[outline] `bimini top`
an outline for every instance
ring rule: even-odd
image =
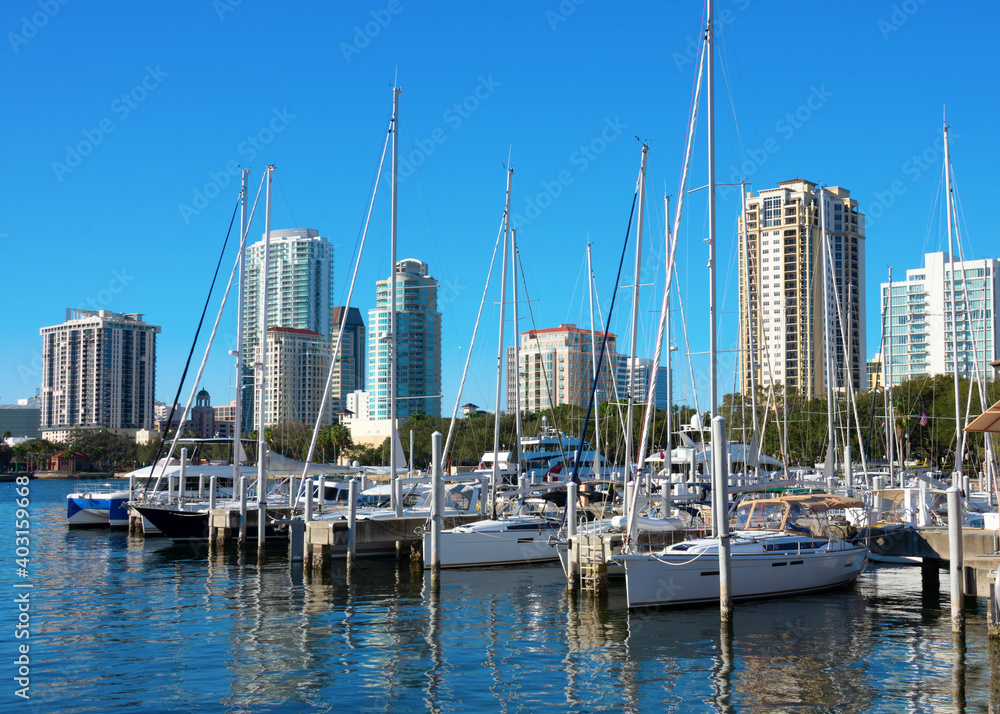
[[[817,512],[850,508],[863,508],[864,504],[861,500],[851,497],[833,494],[791,494],[776,500],[796,503]]]

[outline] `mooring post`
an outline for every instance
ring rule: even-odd
[[[718,416],[712,420],[712,450],[714,483],[713,512],[717,529],[720,587],[720,610],[722,622],[729,622],[732,618],[733,607],[731,585],[731,546],[729,532],[727,455],[728,451],[725,433],[726,421],[724,417]]]
[[[947,489],[949,539],[950,549],[950,571],[952,632],[958,632],[964,631],[965,623],[964,600],[964,583],[962,511],[960,489],[953,485]]]
[[[318,478],[317,497],[318,499],[317,504],[318,512],[322,514],[325,501],[325,474],[320,474]]]
[[[247,533],[248,508],[247,477],[241,474],[239,484],[240,512],[238,544],[242,546],[246,541]]]
[[[443,476],[441,468],[442,434],[436,430],[432,435],[432,486],[433,490],[431,524],[430,554],[424,553],[425,559],[429,557],[428,563],[432,574],[432,580],[438,578],[440,573],[440,550],[444,500],[443,487]]]
[[[267,514],[265,501],[258,501],[258,520],[257,524],[258,536],[258,550],[263,554],[266,538],[266,522]]]
[[[349,483],[348,533],[348,538],[347,557],[346,561],[348,570],[353,568],[355,559],[356,541],[358,483],[356,479],[352,479]]]
[[[567,484],[566,513],[567,535],[567,576],[571,587],[575,587],[579,576],[577,560],[571,557],[574,540],[578,538],[577,531],[577,505],[579,486],[575,481],[569,480]]]

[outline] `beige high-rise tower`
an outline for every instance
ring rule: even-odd
[[[753,383],[763,387],[784,383],[809,398],[826,394],[826,343],[831,346],[832,388],[843,391],[848,383],[861,390],[866,386],[865,337],[865,309],[864,216],[848,190],[838,187],[826,188],[824,210],[828,247],[828,283],[824,287],[824,250],[820,222],[820,188],[814,183],[800,179],[780,182],[777,187],[747,194],[739,232],[741,365],[740,378],[741,390],[748,393]]]

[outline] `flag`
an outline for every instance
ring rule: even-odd
[[[921,412],[920,425],[922,427],[926,427],[928,423],[928,420],[925,409]]]

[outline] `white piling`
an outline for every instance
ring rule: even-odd
[[[349,483],[348,535],[347,564],[349,569],[353,567],[355,558],[356,546],[357,501],[358,495],[358,483],[356,479],[352,479]]]
[[[718,529],[717,536],[719,540],[720,610],[722,622],[729,622],[732,618],[733,606],[731,584],[731,546],[729,534],[728,501],[728,480],[726,455],[728,451],[726,436],[726,421],[724,417],[718,416],[712,420],[712,443],[713,473],[715,482],[713,492],[713,510]]]
[[[951,611],[953,632],[963,632],[965,627],[964,596],[964,579],[962,511],[960,488],[952,486],[947,489],[948,509],[948,519],[950,558]]]
[[[325,504],[325,495],[326,489],[325,474],[320,474],[318,478],[317,499],[318,512],[323,513],[323,507]]]
[[[172,473],[168,474],[167,481],[167,503],[172,505],[175,501],[174,476]]]
[[[214,475],[209,478],[209,492],[208,496],[209,502],[209,511],[216,509],[217,484],[217,476]]]
[[[266,502],[260,501],[258,503],[258,522],[257,526],[258,534],[258,548],[262,550],[264,548],[266,539],[266,521],[267,517],[266,506]]]
[[[199,473],[198,488],[198,496],[199,500],[203,500],[205,497],[205,474],[202,472]]]
[[[431,522],[430,556],[429,564],[433,577],[438,577],[440,569],[441,532],[443,523],[444,490],[443,477],[441,469],[442,433],[435,431],[432,435],[432,484],[433,492]]]
[[[577,535],[577,504],[579,484],[571,480],[567,482],[566,518],[567,528],[567,536],[572,537]]]
[[[247,477],[241,474],[239,482],[240,513],[239,528],[239,537],[238,541],[241,545],[246,542],[247,534],[248,506]]]
[[[661,517],[664,519],[670,518],[672,510],[671,499],[671,484],[669,476],[661,481]]]
[[[179,508],[183,508],[184,500],[184,495],[186,486],[187,464],[187,449],[182,447],[181,452],[180,474],[177,492],[177,503]]]
[[[305,491],[304,521],[307,523],[311,521],[313,517],[313,510],[314,506],[313,495],[313,483],[312,479],[308,479],[304,481]]]
[[[849,495],[851,490],[854,488],[851,446],[848,444],[844,446],[844,481],[845,487]]]
[[[134,501],[135,485],[135,473],[129,475],[128,479],[129,481],[129,502]]]
[[[288,505],[290,509],[295,507],[297,502],[296,482],[297,482],[296,474],[293,471],[289,476],[289,482]]]

